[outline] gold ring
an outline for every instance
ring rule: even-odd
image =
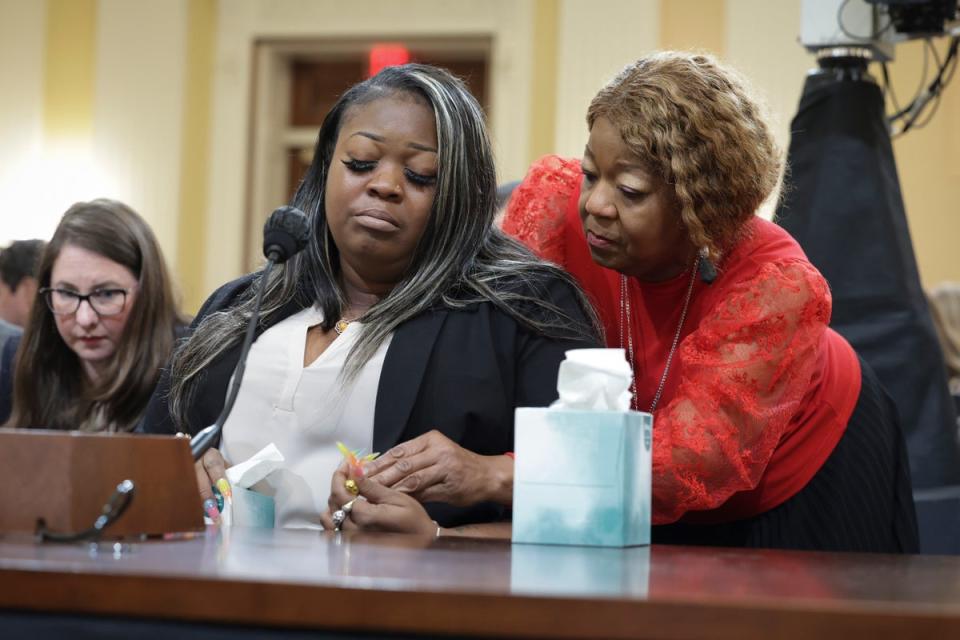
[[[359,494],[359,488],[355,480],[351,479],[347,479],[344,483],[345,489],[350,493],[355,496]]]

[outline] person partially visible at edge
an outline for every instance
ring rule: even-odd
[[[9,338],[20,336],[37,289],[35,273],[40,254],[45,243],[41,240],[22,240],[13,242],[0,251],[0,351]],[[2,376],[2,361],[0,361],[0,376]]]
[[[0,349],[1,351],[8,338],[19,337],[22,333],[22,329],[15,325],[6,322],[0,319]],[[2,366],[1,362],[0,366]]]
[[[36,273],[40,258],[46,243],[40,239],[14,241],[0,251],[0,321],[22,328],[25,326],[38,288]]]
[[[0,320],[0,352],[1,354],[8,340],[13,339],[19,339],[23,331],[18,327]],[[3,362],[0,358],[0,381],[4,376]],[[7,408],[0,407],[4,413],[9,414],[9,398],[6,402]],[[0,400],[0,405],[4,404],[4,400]],[[0,422],[1,427],[3,422]]]
[[[786,231],[754,214],[777,184],[781,156],[757,105],[736,73],[707,56],[667,52],[647,56],[628,66],[593,98],[587,114],[589,137],[581,160],[548,157],[536,163],[513,193],[502,228],[575,276],[599,311],[608,346],[625,348],[634,371],[634,409],[653,412],[653,542],[809,549],[916,552],[918,539],[905,446],[896,410],[873,373],[842,337],[828,328],[832,302],[827,284]],[[370,472],[389,485],[423,485],[420,478],[397,467],[389,453]]]
[[[265,287],[263,315],[234,408],[224,426],[220,446],[207,452],[197,467],[200,494],[207,505],[228,464],[244,461],[272,441],[287,460],[255,488],[275,498],[277,527],[336,528],[331,516],[355,498],[346,489],[338,440],[352,450],[384,451],[401,442],[426,452],[432,471],[444,474],[448,491],[426,496],[427,508],[407,493],[362,480],[360,495],[341,527],[420,532],[433,537],[438,527],[500,521],[508,517],[511,492],[514,407],[545,406],[556,399],[556,373],[567,349],[597,345],[591,308],[567,273],[542,261],[492,225],[496,201],[495,170],[483,112],[460,80],[437,68],[414,64],[388,68],[347,91],[330,111],[320,130],[313,161],[292,202],[309,216],[311,232],[306,249],[273,272],[266,283],[257,272],[223,286],[210,297],[195,319],[190,340],[176,353],[151,402],[143,430],[156,433],[195,432],[213,423],[222,409],[258,285]],[[483,477],[483,490],[467,494],[459,490],[462,477]]]
[[[22,338],[10,339],[0,355],[0,421],[11,427],[95,431],[132,431],[142,416],[165,361],[169,358],[182,320],[176,307],[172,286],[158,242],[147,223],[129,207],[117,201],[103,199],[75,204],[65,213],[41,257],[37,274],[38,288]]]

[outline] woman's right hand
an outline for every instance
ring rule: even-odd
[[[221,480],[229,487],[225,476],[226,462],[217,448],[210,448],[195,464],[195,469],[199,492],[203,504],[204,512],[218,525],[220,521],[220,514],[213,488]]]

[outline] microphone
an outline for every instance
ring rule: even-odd
[[[310,230],[307,217],[300,209],[290,206],[281,206],[270,215],[264,226],[263,252],[265,257],[277,264],[283,263],[304,248],[308,242]]]
[[[244,372],[246,360],[253,341],[261,309],[263,296],[269,275],[274,265],[284,263],[291,257],[305,248],[309,238],[310,229],[307,217],[301,210],[291,206],[283,206],[276,209],[269,217],[264,226],[263,251],[267,261],[259,281],[256,301],[248,324],[230,389],[222,411],[214,423],[199,432],[191,438],[190,445],[192,456],[195,461],[200,459],[219,437],[236,400]]]

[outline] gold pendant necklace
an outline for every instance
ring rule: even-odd
[[[334,326],[334,330],[338,335],[342,335],[346,330],[352,320],[347,320],[342,318],[336,322]]]

